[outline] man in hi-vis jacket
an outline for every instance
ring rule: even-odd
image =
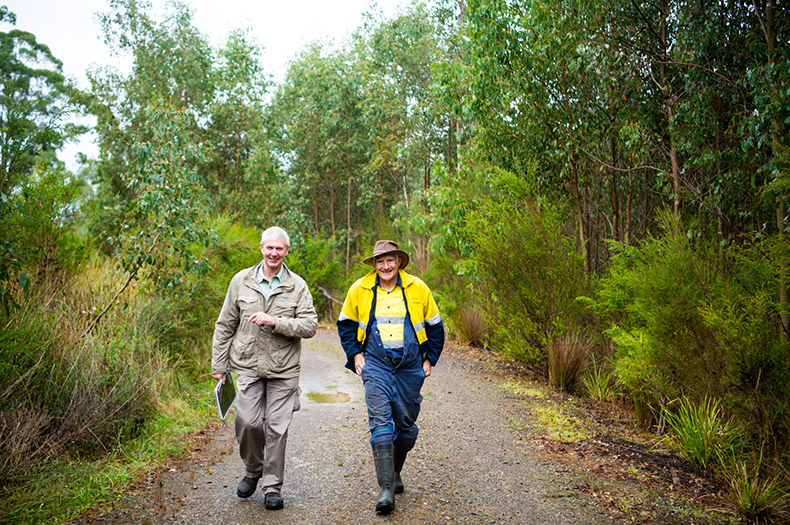
[[[354,283],[349,290],[337,323],[338,331],[347,359],[346,367],[361,376],[364,384],[374,462],[380,491],[376,512],[388,515],[394,508],[394,494],[404,492],[401,471],[408,452],[414,447],[418,432],[416,423],[422,399],[420,392],[425,378],[429,376],[443,349],[445,336],[441,316],[430,290],[422,280],[405,272],[410,257],[395,242],[381,239],[375,245],[372,255],[364,261],[374,269]]]

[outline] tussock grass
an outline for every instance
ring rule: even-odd
[[[616,374],[613,369],[608,369],[604,363],[598,364],[593,353],[591,356],[591,365],[585,374],[581,376],[581,381],[590,397],[601,402],[607,401],[619,395],[617,388]]]
[[[705,397],[699,404],[685,396],[675,403],[677,407],[675,411],[665,410],[665,416],[672,432],[669,437],[672,442],[688,460],[704,469],[714,472],[724,464],[725,458],[734,457],[739,448],[742,430],[731,421],[723,418],[720,401]]]
[[[464,344],[477,347],[485,347],[488,339],[488,330],[485,319],[476,308],[469,308],[461,311],[458,315],[458,319],[456,327],[460,341]]]
[[[729,499],[742,515],[756,523],[767,523],[779,518],[790,518],[790,492],[780,476],[763,476],[760,469],[762,458],[761,455],[755,466],[750,468],[746,461],[738,460],[725,469],[725,478],[730,488]]]
[[[586,333],[576,330],[572,330],[560,336],[548,345],[548,367],[549,383],[556,388],[569,393],[575,393],[589,357],[593,349],[593,343]]]

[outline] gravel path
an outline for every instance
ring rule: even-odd
[[[91,523],[247,524],[252,523],[292,524],[447,523],[470,524],[569,524],[614,523],[586,496],[569,488],[579,479],[574,469],[547,456],[532,443],[522,441],[512,423],[516,407],[480,363],[451,348],[446,350],[432,376],[426,380],[419,424],[421,431],[415,448],[409,456],[403,470],[405,493],[396,496],[396,510],[388,516],[377,516],[373,510],[379,494],[368,439],[365,404],[361,380],[343,368],[344,358],[335,332],[321,328],[316,337],[303,343],[302,409],[294,415],[287,448],[283,511],[266,511],[260,489],[246,501],[235,496],[242,471],[231,421],[222,423],[193,454],[192,458],[146,482],[113,511],[92,516]],[[309,395],[342,393],[350,395],[349,402],[332,404],[312,401]]]

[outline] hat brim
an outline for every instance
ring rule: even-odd
[[[405,252],[401,250],[392,250],[382,253],[373,255],[362,261],[366,264],[370,266],[375,266],[375,258],[381,257],[385,255],[393,254],[397,255],[401,257],[401,263],[398,269],[405,269],[409,262],[409,255]]]

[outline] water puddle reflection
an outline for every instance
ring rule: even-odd
[[[310,392],[305,395],[309,400],[318,403],[335,404],[348,402],[350,399],[350,395],[342,392],[332,393],[320,393]]]

